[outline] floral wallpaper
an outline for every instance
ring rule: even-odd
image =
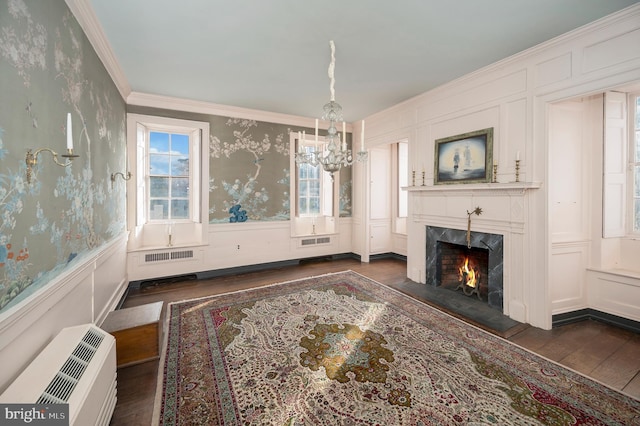
[[[263,122],[252,120],[129,105],[128,112],[133,113],[207,122],[210,124],[209,153],[210,157],[209,172],[209,223],[234,223],[250,221],[281,221],[290,219],[290,205],[292,198],[289,192],[290,179],[289,144],[291,132],[306,131],[309,135],[314,129],[293,127],[282,124]],[[340,170],[340,217],[351,217],[351,168],[347,167]],[[347,144],[351,144],[351,134],[347,132]]]
[[[124,231],[126,214],[125,184],[121,181],[111,183],[110,174],[125,169],[125,103],[82,30],[63,0],[0,0],[0,166],[0,314],[46,285],[72,265],[75,260],[89,255]],[[61,154],[66,153],[67,113],[72,117],[71,135],[77,157],[67,168],[56,165],[50,152],[42,151],[37,157],[30,183],[26,179],[25,155],[28,149],[46,148]],[[58,157],[60,164],[67,159]]]

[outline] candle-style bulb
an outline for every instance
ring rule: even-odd
[[[67,136],[67,150],[72,151],[73,149],[72,125],[72,122],[71,113],[68,113],[67,116],[66,134]]]

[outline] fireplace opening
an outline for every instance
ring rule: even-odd
[[[489,256],[489,249],[473,248],[469,248],[463,245],[444,242],[438,242],[437,248],[439,261],[438,270],[436,274],[436,284],[447,289],[460,292],[471,297],[476,297],[484,302],[488,302]]]
[[[479,302],[485,302],[489,307],[503,312],[503,267],[504,263],[503,250],[503,235],[497,234],[461,230],[457,229],[426,226],[426,284],[444,288],[471,296]],[[457,288],[461,284],[460,277],[460,268],[464,266],[466,258],[468,274],[472,271],[479,276],[479,282],[477,288],[477,293],[466,285],[466,279],[463,287]]]

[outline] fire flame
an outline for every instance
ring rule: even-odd
[[[465,257],[464,265],[459,268],[459,281],[466,280],[465,285],[474,288],[476,287],[480,276],[479,272],[472,268],[469,268],[469,258]]]

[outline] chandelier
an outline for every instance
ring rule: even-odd
[[[325,140],[325,146],[319,151],[317,147],[313,152],[307,152],[303,150],[301,142],[299,140],[299,149],[295,156],[295,160],[297,164],[308,164],[312,166],[322,165],[323,170],[330,173],[332,181],[334,178],[334,173],[339,171],[343,167],[352,165],[354,159],[351,150],[347,148],[345,126],[343,121],[343,136],[344,140],[341,142],[339,133],[336,127],[336,123],[343,120],[342,115],[342,106],[335,101],[335,79],[334,75],[335,65],[335,45],[333,41],[330,41],[331,53],[331,61],[328,70],[328,74],[330,81],[330,101],[324,105],[322,119],[329,122],[327,133]],[[356,155],[357,161],[367,161],[367,153],[364,149],[364,121],[362,122],[361,145],[361,150]],[[317,143],[318,138],[318,121],[316,118],[315,139]]]

